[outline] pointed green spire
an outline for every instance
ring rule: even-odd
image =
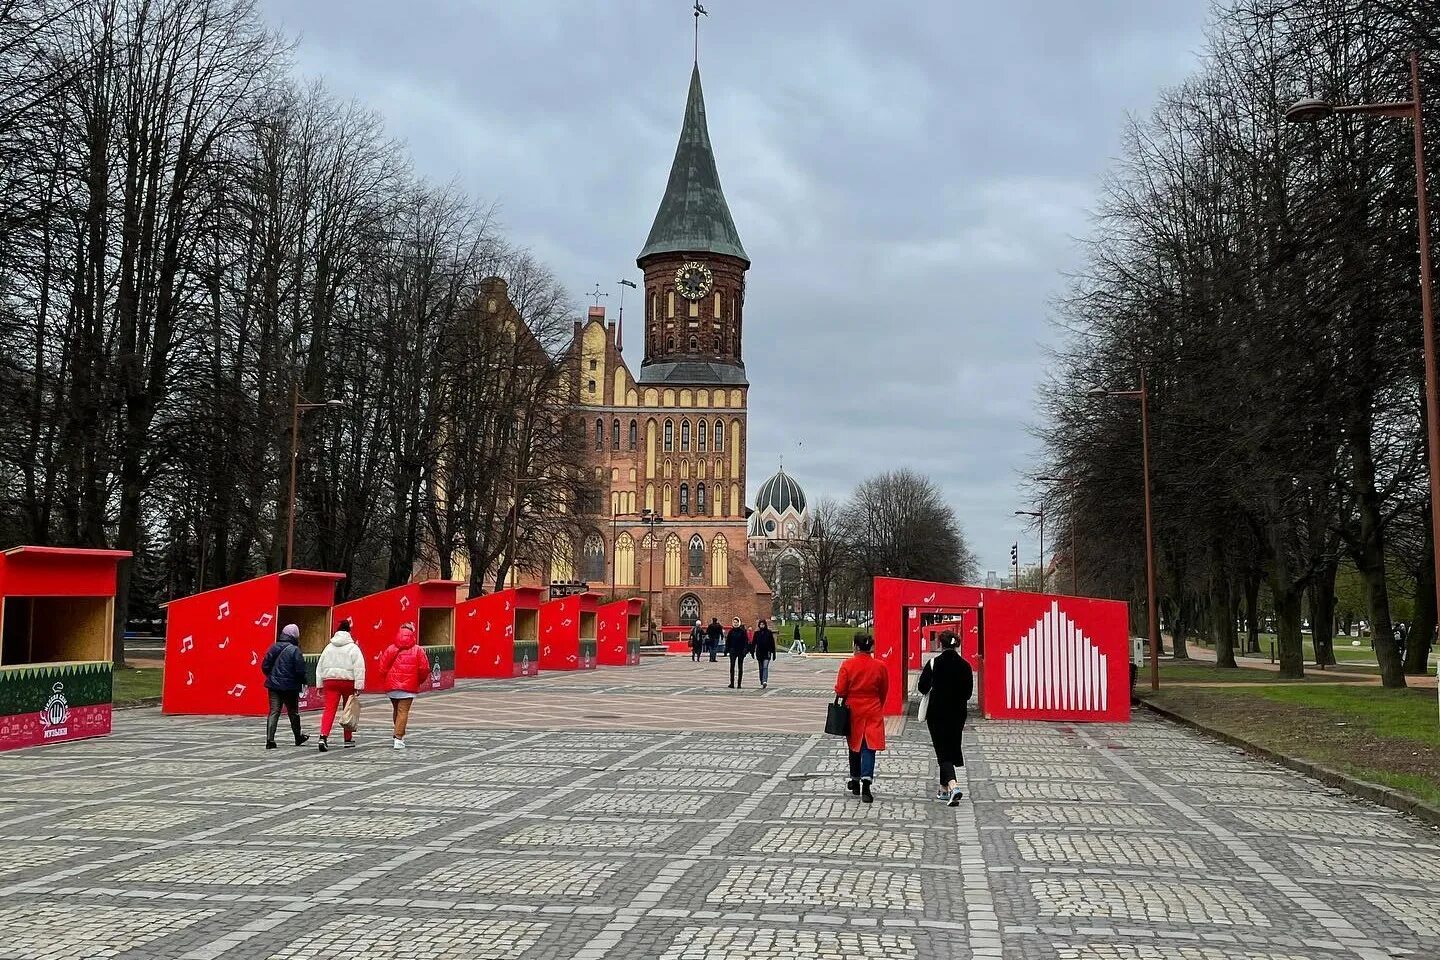
[[[692,72],[684,120],[668,183],[645,246],[637,259],[641,260],[653,254],[677,252],[708,252],[736,257],[749,263],[723,194],[707,128],[703,95],[697,63]]]

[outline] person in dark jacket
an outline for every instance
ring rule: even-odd
[[[697,619],[691,630],[690,640],[690,644],[693,662],[700,662],[702,647],[704,645],[706,634],[701,620]]]
[[[776,658],[777,652],[775,636],[768,627],[767,620],[758,621],[757,628],[752,638],[752,648],[758,669],[761,689],[766,689],[768,685],[768,679],[771,662]]]
[[[963,766],[962,735],[968,712],[968,702],[973,691],[973,670],[959,652],[960,638],[951,630],[940,634],[942,652],[924,665],[918,683],[918,692],[929,697],[925,720],[938,761],[940,788],[935,799],[946,801],[950,807],[958,806],[962,793],[956,777],[956,766]]]
[[[730,682],[729,687],[737,689],[743,687],[743,665],[744,659],[749,649],[749,634],[738,617],[733,619],[732,626],[726,637],[726,650],[730,664]]]
[[[299,710],[299,696],[305,681],[305,661],[299,647],[300,629],[296,624],[286,624],[279,637],[267,651],[260,665],[269,697],[266,749],[276,749],[275,737],[282,705],[287,714],[297,746],[304,744],[310,738],[302,734]]]
[[[707,627],[706,642],[710,662],[717,662],[717,654],[724,631],[717,618],[712,618],[711,624]]]

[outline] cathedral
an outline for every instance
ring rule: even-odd
[[[751,626],[771,612],[771,590],[755,568],[747,548],[746,471],[748,384],[742,355],[745,279],[750,264],[723,194],[709,136],[698,64],[692,73],[679,141],[665,191],[637,264],[643,274],[644,335],[638,372],[626,361],[619,332],[601,307],[591,307],[569,347],[571,401],[586,427],[586,466],[600,495],[577,507],[587,531],[576,543],[558,545],[550,570],[551,582],[584,581],[592,591],[634,594],[650,601],[650,620],[665,626],[739,617]]]

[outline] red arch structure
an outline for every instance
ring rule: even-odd
[[[881,577],[874,579],[875,656],[888,666],[891,680],[885,712],[900,715],[913,674],[918,670],[923,614],[945,614],[974,627],[975,647],[979,668],[980,707],[986,718],[1124,723],[1130,718],[1128,608],[1125,602]]]

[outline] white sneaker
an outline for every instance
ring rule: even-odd
[[[393,738],[393,748],[398,750],[399,749],[406,749],[406,745],[403,739],[399,738]]]

